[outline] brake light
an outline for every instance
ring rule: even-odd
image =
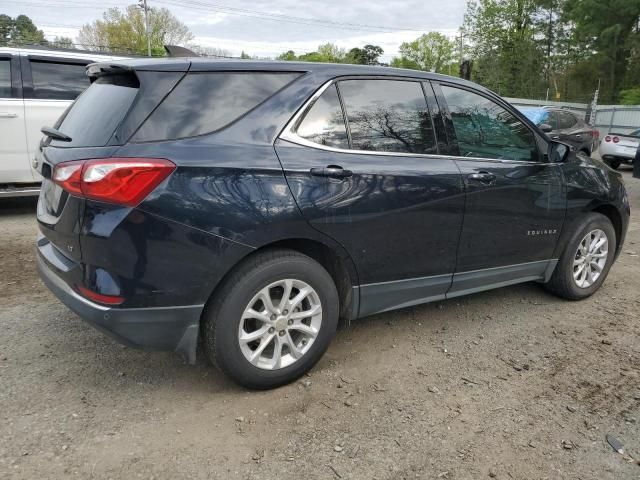
[[[611,142],[611,138],[608,134],[606,137],[605,135],[605,142]]]
[[[79,293],[85,297],[91,300],[107,305],[118,305],[124,302],[124,297],[109,295],[100,294],[93,291],[81,285],[77,285],[76,287]]]
[[[613,140],[613,143],[619,143],[619,138],[616,136],[614,136],[612,140]]]
[[[53,181],[70,193],[77,196],[132,207],[137,205],[153,190],[175,170],[175,164],[166,159],[146,158],[105,158],[66,162],[56,165],[53,175]]]

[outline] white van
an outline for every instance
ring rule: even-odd
[[[74,50],[54,50],[43,48],[14,48],[0,47],[0,197],[33,195],[39,192],[40,176],[31,166],[39,142],[42,137],[40,130],[42,126],[52,126],[77,96],[89,86],[89,79],[85,74],[85,66],[90,63],[124,58]]]

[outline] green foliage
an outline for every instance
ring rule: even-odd
[[[293,50],[288,51],[281,54],[276,58],[277,60],[286,61],[294,61],[298,59]]]
[[[558,99],[588,102],[600,83],[600,101],[614,103],[622,90],[640,85],[640,0],[471,0],[465,18],[465,34],[474,63],[473,79],[504,95],[533,98],[545,98],[548,89],[550,99]]]
[[[144,12],[137,5],[130,5],[123,12],[118,8],[108,9],[103,15],[102,20],[97,20],[91,24],[84,25],[81,29],[78,38],[80,43],[91,50],[145,54],[147,53],[147,40],[145,26]],[[152,55],[164,55],[164,44],[177,45],[186,43],[194,38],[188,27],[181,22],[167,8],[149,8],[149,25]]]
[[[328,43],[318,46],[316,51],[310,52],[297,56],[292,49],[279,55],[276,60],[293,61],[319,62],[322,63],[347,63],[352,64],[375,65],[379,64],[378,59],[384,52],[381,47],[373,45],[366,45],[362,48],[353,48],[347,54],[343,49],[332,43]]]
[[[629,89],[620,91],[620,103],[624,105],[640,105],[640,86]]]
[[[352,48],[346,55],[343,63],[367,65],[379,65],[378,58],[385,52],[382,48],[378,46],[368,44],[361,48]]]
[[[419,37],[415,41],[402,43],[400,47],[400,58],[392,60],[392,66],[400,66],[403,68],[410,68],[428,71],[442,72],[448,69],[448,65],[452,62],[455,47],[453,42],[441,33],[435,32],[430,32]]]
[[[4,14],[0,14],[0,46],[17,46],[31,44],[45,45],[48,43],[45,38],[43,31],[38,29],[27,15],[19,15],[14,19],[9,16]]]
[[[53,42],[51,42],[51,46],[57,48],[64,48],[73,49],[74,47],[74,43],[72,39],[68,37],[60,36],[56,36]]]

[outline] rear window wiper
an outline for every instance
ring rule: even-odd
[[[41,132],[48,137],[57,140],[65,142],[71,142],[72,138],[56,129],[51,127],[42,127]]]

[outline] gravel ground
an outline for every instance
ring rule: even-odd
[[[340,330],[323,360],[300,382],[265,393],[240,389],[202,361],[188,367],[173,353],[150,353],[125,348],[89,327],[57,301],[38,281],[34,263],[35,201],[1,201],[0,303],[0,478],[40,478],[253,479],[286,478],[315,479],[640,479],[640,398],[640,216],[640,182],[624,170],[633,209],[627,243],[601,291],[583,302],[567,302],[546,294],[537,284],[527,284],[366,318]],[[624,444],[624,454],[616,453],[605,440],[608,433]]]

